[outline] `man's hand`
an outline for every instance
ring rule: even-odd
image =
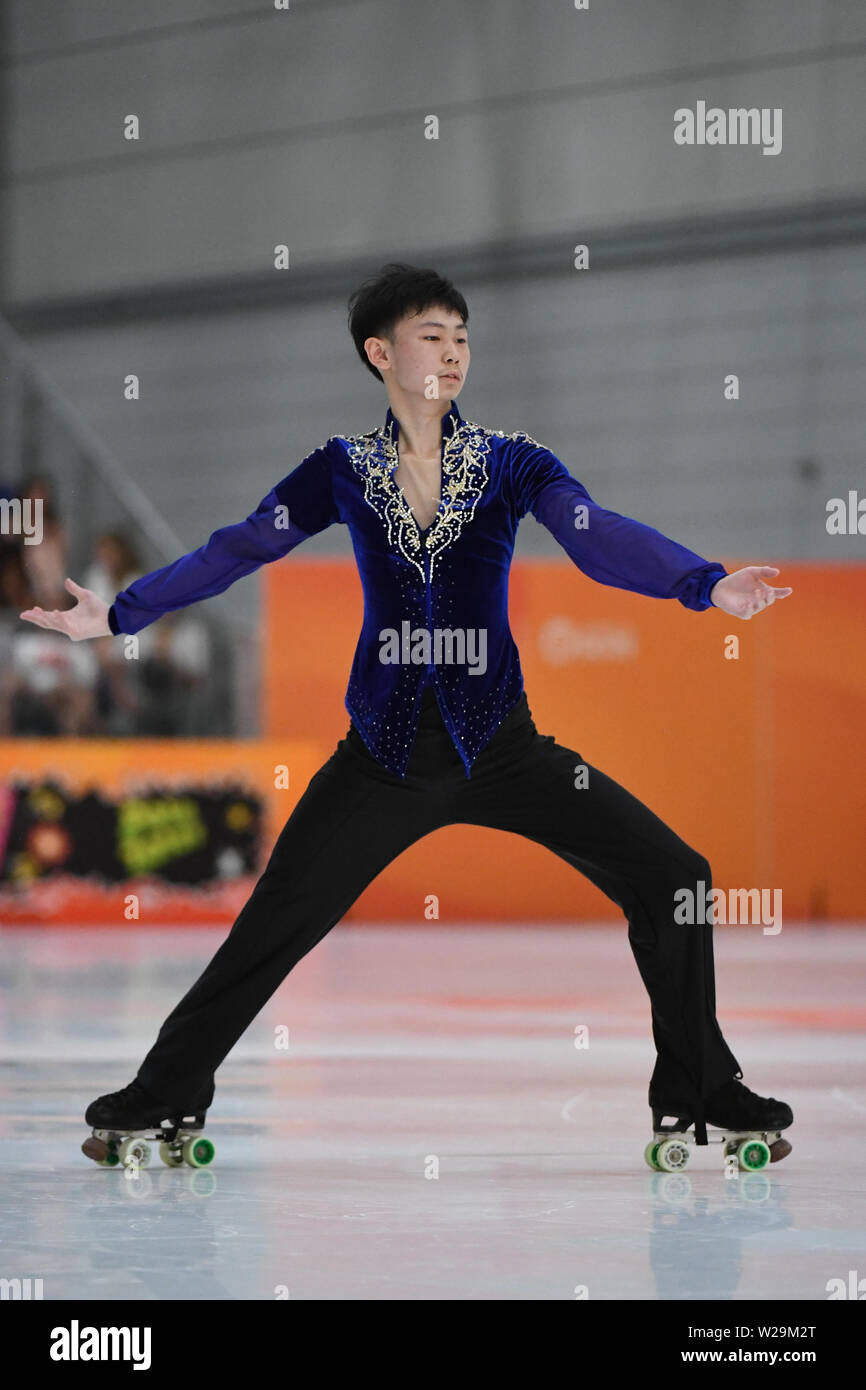
[[[710,592],[710,601],[730,615],[743,619],[748,619],[780,598],[786,597],[792,593],[792,588],[775,588],[763,581],[762,576],[773,576],[779,573],[779,569],[767,566],[748,566],[720,579]]]
[[[73,642],[112,634],[107,618],[110,605],[103,600],[94,592],[78,585],[70,577],[64,580],[66,589],[77,598],[77,605],[71,609],[46,611],[37,606],[24,611],[19,616],[23,619],[43,628],[55,630],[66,634]]]

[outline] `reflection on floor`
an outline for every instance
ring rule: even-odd
[[[866,1180],[862,1139],[866,1109],[866,936],[857,928],[786,927],[777,937],[747,926],[716,928],[717,992],[721,1025],[752,1089],[787,1100],[795,1111],[791,1156],[763,1172],[726,1177],[720,1146],[696,1149],[682,1174],[652,1173],[642,1159],[650,1122],[645,1092],[653,1060],[648,1005],[623,928],[338,928],[296,967],[220,1068],[207,1130],[217,1149],[210,1168],[183,1168],[106,1169],[81,1155],[88,1101],[129,1081],[166,1015],[209,960],[225,932],[206,929],[7,929],[2,935],[0,1058],[0,1278],[41,1279],[44,1299],[637,1299],[827,1299],[829,1281],[866,1277]]]

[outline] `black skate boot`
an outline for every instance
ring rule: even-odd
[[[104,1166],[145,1167],[151,1160],[151,1147],[147,1140],[158,1141],[160,1157],[169,1166],[178,1166],[185,1162],[194,1167],[204,1167],[213,1160],[214,1144],[201,1135],[205,1122],[206,1104],[197,1103],[187,1109],[159,1104],[135,1079],[123,1090],[100,1097],[89,1105],[85,1113],[85,1121],[93,1127],[93,1134],[81,1144],[84,1154]]]
[[[645,1150],[645,1158],[651,1168],[669,1172],[680,1171],[689,1161],[689,1142],[700,1144],[711,1142],[706,1130],[707,1123],[721,1132],[712,1136],[712,1142],[722,1142],[726,1163],[747,1171],[757,1171],[786,1157],[792,1150],[790,1143],[781,1137],[781,1131],[793,1123],[793,1112],[786,1103],[757,1095],[736,1078],[732,1078],[700,1103],[689,1107],[672,1109],[652,1107],[654,1136]],[[673,1118],[673,1123],[664,1124],[665,1116]],[[694,1123],[694,1134],[688,1133]]]
[[[705,1100],[704,1106],[707,1122],[714,1126],[730,1130],[755,1131],[781,1131],[793,1123],[793,1112],[787,1104],[772,1097],[764,1098],[753,1092],[738,1079],[732,1078]]]

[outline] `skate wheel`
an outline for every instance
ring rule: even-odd
[[[191,1136],[183,1142],[182,1151],[183,1160],[189,1165],[197,1168],[207,1166],[212,1161],[215,1151],[213,1143],[208,1139],[200,1136],[196,1137]]]
[[[770,1145],[770,1162],[774,1163],[786,1157],[792,1150],[792,1145],[785,1138],[780,1138]]]
[[[81,1144],[82,1153],[103,1166],[115,1166],[119,1161],[116,1150],[104,1140],[92,1135]]]
[[[660,1171],[657,1159],[658,1140],[652,1139],[646,1146],[644,1152],[644,1159],[648,1166],[655,1171]]]
[[[151,1146],[144,1140],[137,1138],[130,1138],[121,1143],[118,1150],[118,1159],[126,1167],[146,1167],[151,1161]]]
[[[678,1172],[685,1168],[689,1161],[689,1148],[687,1142],[677,1139],[669,1139],[661,1142],[658,1146],[656,1157],[656,1161],[660,1170],[666,1172]]]
[[[174,1167],[183,1165],[184,1157],[182,1152],[177,1145],[173,1145],[163,1141],[159,1145],[159,1155],[164,1164]]]
[[[767,1166],[771,1160],[771,1154],[769,1146],[761,1139],[749,1139],[744,1141],[738,1146],[737,1153],[738,1165],[741,1170],[748,1171],[759,1171]]]

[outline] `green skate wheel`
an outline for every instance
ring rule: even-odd
[[[648,1166],[655,1171],[660,1171],[657,1159],[658,1140],[652,1139],[646,1146],[644,1152],[644,1159]]]
[[[656,1161],[660,1170],[666,1172],[679,1172],[687,1166],[690,1157],[688,1143],[678,1139],[666,1139],[659,1144],[656,1155]]]
[[[212,1161],[215,1151],[213,1143],[208,1138],[191,1136],[183,1142],[183,1160],[189,1165],[196,1168],[207,1166]]]
[[[759,1171],[766,1167],[771,1161],[770,1147],[761,1139],[750,1139],[742,1142],[737,1149],[738,1164],[741,1170],[750,1171]]]
[[[159,1145],[159,1155],[164,1164],[174,1167],[183,1165],[184,1157],[182,1151],[175,1145],[162,1141]]]

